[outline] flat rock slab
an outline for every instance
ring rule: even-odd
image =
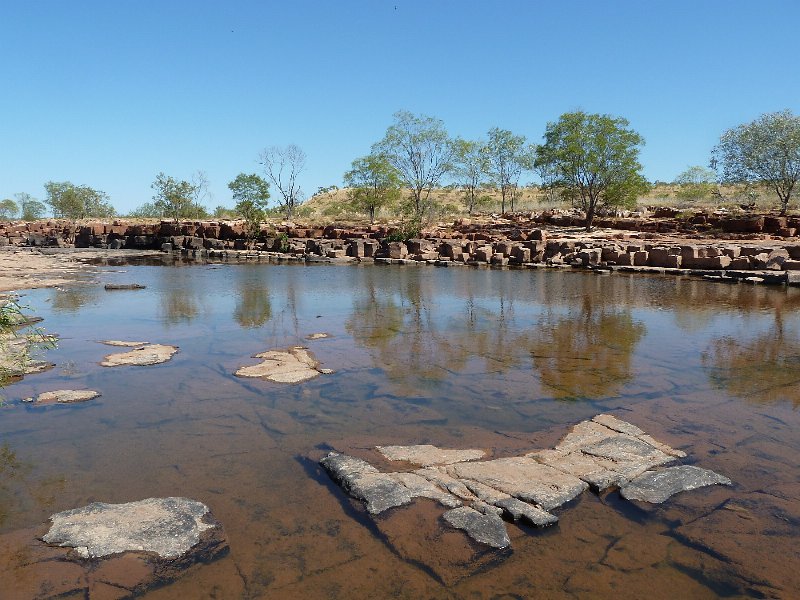
[[[135,348],[127,352],[108,354],[100,364],[105,367],[128,366],[147,366],[159,364],[169,361],[178,350],[176,346],[157,344],[146,344]]]
[[[73,548],[82,558],[101,558],[126,552],[143,552],[152,553],[163,559],[173,559],[183,555],[200,542],[201,535],[208,530],[221,527],[211,518],[208,506],[196,501],[179,497],[151,498],[140,501],[121,504],[111,504],[98,502],[79,508],[54,514],[50,518],[52,525],[42,539],[46,543]]]
[[[92,526],[96,531],[90,540],[76,539],[83,536],[69,524],[74,518],[77,529],[83,511],[97,505],[53,515],[63,526],[55,530],[57,524],[0,534],[0,555],[9,559],[0,562],[1,598],[77,598],[102,599],[138,597],[150,589],[160,587],[225,555],[229,551],[223,530],[204,505],[184,498],[164,498],[120,505],[104,505],[112,507],[140,506],[138,510],[123,512],[121,521],[114,520],[114,514],[120,515],[119,511],[104,511],[108,520],[102,525],[98,513],[93,516],[98,519]],[[176,538],[182,541],[181,547],[190,546],[181,554],[168,559],[153,551],[138,550],[138,546],[151,547],[146,539],[131,539],[131,531],[149,529],[168,539],[154,547],[171,556],[177,548]],[[113,546],[136,548],[102,556],[86,556],[91,548],[111,550]],[[129,543],[102,542],[103,538],[113,538],[117,533]],[[89,544],[84,546],[56,545],[60,540]],[[53,543],[44,542],[42,538],[53,534]],[[74,514],[63,523],[60,515]],[[174,507],[165,506],[172,500],[178,501]],[[162,508],[169,514],[162,519]],[[197,542],[189,546],[196,536]]]
[[[309,380],[322,374],[331,373],[329,369],[319,369],[319,363],[305,347],[296,346],[285,350],[272,350],[257,354],[253,358],[261,358],[262,362],[256,365],[241,367],[234,374],[240,377],[260,378],[279,383],[297,383]]]
[[[661,503],[677,493],[716,484],[731,485],[731,480],[710,470],[688,465],[671,467],[656,471],[649,471],[638,477],[620,489],[621,496],[629,500],[637,500],[652,503]]]
[[[78,403],[88,401],[100,396],[99,392],[92,390],[56,390],[39,394],[35,399],[36,404],[59,404]]]
[[[548,511],[558,508],[575,498],[590,486],[597,490],[619,486],[623,498],[651,502],[663,502],[675,493],[713,484],[730,484],[730,479],[707,470],[691,466],[672,467],[654,471],[650,469],[673,461],[686,454],[650,437],[638,427],[610,415],[597,415],[594,419],[579,423],[552,449],[532,451],[523,456],[482,460],[486,452],[475,449],[444,449],[429,445],[399,446],[377,446],[376,450],[389,460],[406,462],[425,467],[411,472],[382,472],[362,459],[332,452],[319,462],[340,486],[353,497],[364,501],[368,512],[375,515],[393,508],[410,504],[414,498],[430,498],[451,509],[442,515],[446,522],[463,531],[474,540],[494,548],[504,548],[510,543],[501,517],[539,527],[546,527],[558,522],[558,517]]]
[[[486,453],[482,450],[476,449],[459,450],[455,449],[442,449],[432,445],[414,445],[410,446],[381,446],[375,447],[383,456],[392,461],[404,461],[424,467],[436,465],[444,465],[480,459],[484,457]]]
[[[113,340],[104,340],[99,343],[107,345],[121,347],[136,347],[145,346],[150,343],[143,341],[135,341]]]
[[[578,478],[526,457],[513,457],[487,461],[455,464],[447,468],[450,474],[462,480],[466,479],[478,482],[522,500],[535,503],[544,510],[555,508],[573,499],[588,487],[587,483]]]
[[[444,520],[455,528],[464,530],[473,540],[497,549],[507,548],[511,543],[504,522],[500,517],[492,514],[485,514],[468,507],[460,507],[448,511],[443,514]]]
[[[330,334],[323,332],[316,332],[318,333],[313,333],[306,336],[306,339],[311,341],[315,340],[324,339],[331,337]]]

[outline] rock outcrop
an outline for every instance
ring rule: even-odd
[[[104,344],[116,346],[130,347],[134,348],[127,352],[110,354],[106,356],[100,364],[106,367],[129,366],[147,366],[159,364],[169,361],[178,350],[176,346],[169,345],[119,341],[115,340],[103,342]]]
[[[364,502],[369,513],[373,515],[411,503],[417,497],[431,498],[449,510],[442,515],[445,522],[463,531],[475,541],[498,549],[511,544],[500,517],[544,528],[557,522],[559,518],[550,512],[563,506],[590,487],[599,492],[619,487],[622,498],[659,504],[677,493],[715,484],[731,485],[730,479],[711,471],[692,466],[659,467],[685,457],[685,453],[656,440],[634,425],[609,415],[598,415],[591,420],[578,423],[553,449],[533,451],[523,456],[479,460],[485,456],[484,450],[441,449],[430,445],[406,446],[380,446],[376,448],[385,458],[424,467],[410,472],[382,472],[362,459],[334,452],[330,453],[319,462],[331,476],[350,496]]]
[[[99,392],[92,390],[57,390],[53,391],[47,392],[38,395],[35,400],[35,403],[40,405],[55,404],[68,404],[85,402],[101,396]]]

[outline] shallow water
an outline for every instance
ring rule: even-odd
[[[182,495],[206,502],[225,527],[231,547],[230,555],[148,595],[152,598],[359,598],[676,597],[792,596],[800,586],[800,453],[800,290],[712,283],[684,278],[488,269],[378,266],[223,265],[201,264],[186,266],[126,266],[101,269],[99,286],[29,292],[23,300],[61,340],[46,356],[57,368],[9,386],[0,416],[0,533],[38,525],[54,512],[97,501],[122,502],[154,496]],[[509,525],[513,550],[501,555],[477,553],[462,534],[442,527],[439,507],[420,500],[373,523],[315,465],[329,447],[379,461],[369,450],[377,444],[431,443],[450,447],[485,447],[498,457],[550,446],[575,423],[601,412],[613,412],[689,455],[686,461],[726,474],[736,485],[684,493],[661,507],[643,510],[621,500],[616,492],[600,496],[586,493],[559,512],[560,525],[545,532]],[[260,351],[305,344],[332,373],[292,387],[231,375]],[[99,367],[102,356],[118,350],[96,342],[107,338],[177,344],[181,350],[169,363],[151,367]],[[20,398],[63,387],[96,389],[103,396],[84,405],[41,407],[20,404]],[[104,291],[104,282],[146,284],[142,291]],[[329,332],[329,339],[306,341],[307,334]]]

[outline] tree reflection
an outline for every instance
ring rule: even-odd
[[[629,312],[601,307],[595,308],[590,299],[583,302],[580,314],[546,318],[541,323],[535,340],[529,346],[534,369],[538,372],[540,381],[560,399],[577,398],[598,398],[615,394],[631,377],[631,360],[636,346],[645,334],[646,329],[643,323],[635,321]]]
[[[581,398],[598,398],[613,395],[631,378],[631,363],[635,348],[646,332],[645,324],[634,320],[629,311],[621,310],[615,307],[597,306],[591,297],[586,296],[583,300],[576,315],[574,310],[565,315],[549,314],[540,321],[536,337],[529,345],[533,366],[539,374],[540,382],[560,399]]]
[[[769,330],[749,339],[742,339],[726,336],[714,340],[702,356],[702,362],[713,385],[731,394],[752,402],[769,404],[781,402],[791,402],[794,408],[800,407],[800,338],[796,332],[786,331],[778,316],[776,324]]]
[[[96,290],[90,288],[67,288],[63,289],[57,289],[53,291],[52,300],[52,307],[55,312],[66,313],[73,313],[79,311],[84,305],[95,300],[97,296]]]
[[[272,316],[272,307],[269,293],[266,288],[243,287],[237,296],[236,306],[234,312],[234,318],[242,327],[249,328],[260,327],[270,320]]]

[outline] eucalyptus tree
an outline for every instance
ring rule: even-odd
[[[640,148],[645,140],[629,126],[629,122],[623,118],[577,111],[562,114],[557,122],[548,123],[544,136],[544,143],[536,148],[534,165],[539,171],[548,173],[550,180],[548,184],[561,191],[562,196],[572,201],[586,212],[586,231],[591,230],[594,217],[599,208],[611,206],[622,206],[635,204],[637,197],[649,190],[649,185],[641,173],[642,167],[639,161]]]
[[[15,218],[19,212],[19,207],[17,203],[13,200],[9,198],[0,201],[0,219],[9,220]]]
[[[521,173],[532,168],[531,150],[525,144],[526,140],[525,136],[514,136],[511,131],[494,127],[488,133],[488,142],[485,147],[490,167],[490,174],[493,182],[501,194],[501,212],[505,213],[506,200],[510,201],[510,208],[513,213],[517,188]]]
[[[194,213],[194,200],[196,191],[194,186],[189,181],[176,179],[161,172],[157,176],[151,187],[155,192],[153,196],[153,207],[163,215],[171,217],[176,223],[182,218],[188,217]]]
[[[62,182],[49,181],[45,185],[46,196],[45,201],[50,207],[55,217],[75,220],[90,217],[109,217],[115,215],[115,211],[106,193],[84,185],[76,185],[68,181]]]
[[[725,131],[712,152],[712,167],[716,169],[723,183],[762,183],[774,190],[780,202],[781,215],[785,215],[796,184],[800,176],[800,118],[787,109],[779,112],[763,114],[756,120]]]
[[[241,173],[233,180],[227,184],[232,193],[232,198],[236,202],[234,210],[244,219],[246,234],[249,239],[257,237],[260,232],[260,224],[265,218],[265,213],[270,196],[269,183],[257,174],[249,174]]]
[[[682,200],[698,200],[712,195],[715,189],[715,183],[716,176],[715,172],[707,168],[700,166],[690,166],[676,177],[674,184],[679,185],[675,195]]]
[[[272,146],[263,150],[259,158],[259,162],[263,167],[267,178],[280,193],[282,200],[279,207],[286,213],[286,218],[290,219],[295,208],[302,200],[303,193],[297,178],[305,168],[306,162],[306,154],[299,146],[291,144],[284,147]]]
[[[481,186],[485,183],[489,169],[489,160],[485,141],[465,140],[457,137],[453,142],[453,174],[456,181],[465,192],[465,203],[470,215],[473,213],[479,201],[479,193]]]
[[[397,169],[390,163],[385,155],[373,153],[353,161],[350,170],[344,174],[344,183],[349,188],[348,195],[353,206],[358,210],[367,212],[371,223],[374,223],[376,210],[393,204],[400,199],[402,183]]]
[[[441,120],[425,115],[415,115],[407,111],[400,111],[394,114],[394,123],[389,126],[383,139],[375,144],[372,149],[373,154],[383,155],[398,172],[402,182],[411,192],[412,206],[415,217],[420,218],[431,202],[430,196],[433,189],[439,186],[442,179],[452,168],[454,148]]]
[[[42,218],[44,215],[47,207],[41,202],[28,193],[23,192],[15,194],[15,197],[20,208],[21,218],[24,221],[35,221]]]

